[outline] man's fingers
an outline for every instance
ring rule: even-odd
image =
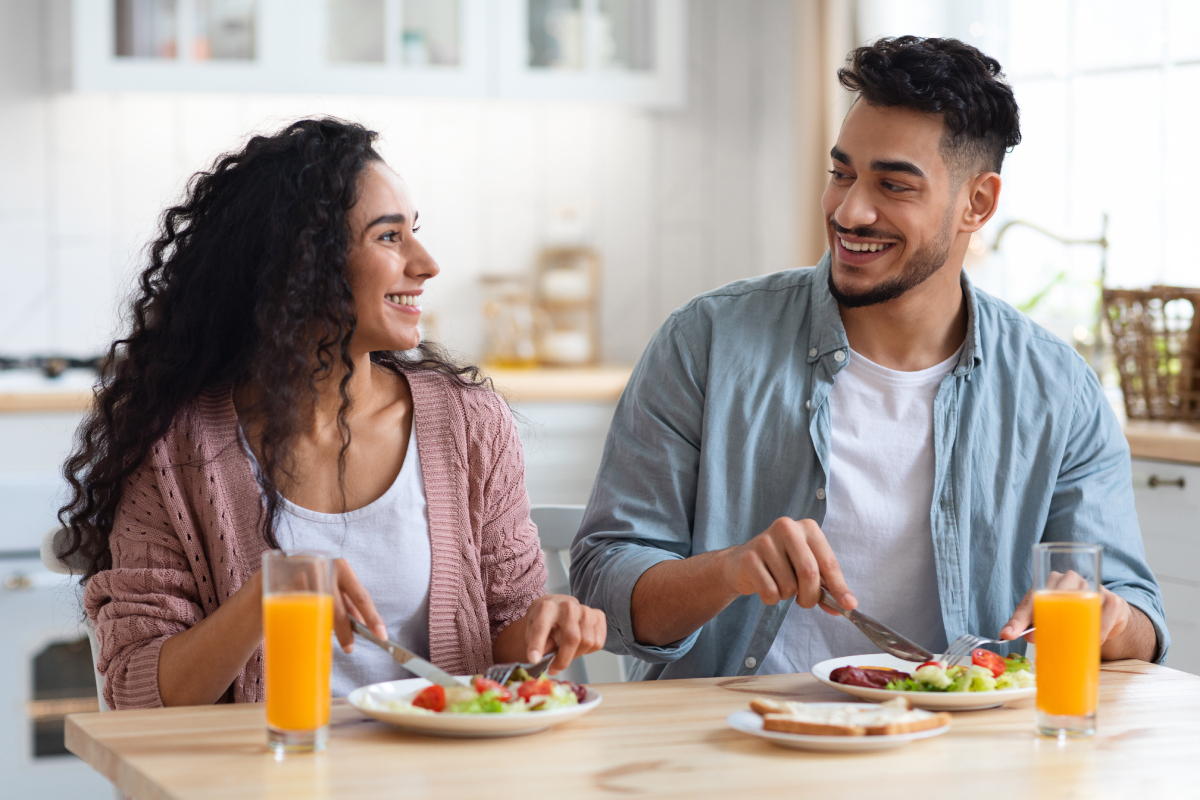
[[[761,559],[757,558],[750,559],[750,563],[747,568],[748,578],[755,591],[760,597],[760,601],[767,605],[773,605],[779,602],[781,598],[780,593],[774,578]]]
[[[818,565],[822,583],[844,609],[853,610],[857,605],[857,600],[847,585],[836,556],[820,528],[814,522],[809,527],[806,538],[808,546]]]
[[[1033,614],[1032,589],[1024,597],[1008,621],[1000,631],[998,638],[1006,641],[1016,638],[1017,634],[1031,626]]]
[[[789,597],[795,596],[799,587],[798,582],[799,574],[786,548],[786,537],[783,542],[768,537],[762,544],[759,551],[762,555],[762,559],[771,576],[777,591],[777,597],[776,602]]]

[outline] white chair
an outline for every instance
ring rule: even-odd
[[[57,554],[66,548],[67,530],[60,528],[51,530],[43,537],[40,548],[40,555],[43,565],[51,572],[63,575],[82,575],[87,567],[86,558],[79,552],[63,560]],[[96,669],[99,651],[95,629],[90,619],[85,616],[83,623],[88,637],[90,646],[99,707],[99,711],[106,712],[111,710],[106,703],[103,690],[105,679]],[[126,795],[114,787],[113,792],[114,800],[126,800]]]
[[[81,553],[76,553],[66,559],[60,559],[57,554],[66,548],[67,530],[60,528],[49,531],[42,539],[40,550],[41,561],[46,568],[54,573],[64,575],[81,575],[86,570],[87,560]],[[100,711],[105,712],[110,710],[105,701],[103,691],[105,678],[95,668],[98,659],[99,649],[95,629],[90,619],[85,616],[83,623],[89,640],[93,664],[93,672],[95,677]]]
[[[550,594],[570,594],[569,568],[570,560],[569,551],[574,538],[581,525],[585,507],[580,505],[536,505],[531,508],[531,519],[537,527],[542,549],[545,553],[548,576],[545,591]],[[626,674],[624,658],[605,651],[599,651],[574,662],[562,675],[568,679],[580,683],[594,682],[599,683],[624,681]]]

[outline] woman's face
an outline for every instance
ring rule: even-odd
[[[421,342],[417,325],[421,312],[420,300],[425,281],[439,274],[438,266],[414,236],[417,214],[405,183],[394,171],[381,162],[369,162],[362,173],[359,199],[349,213],[350,247],[348,258],[350,281],[356,307],[357,325],[352,346],[359,352],[412,349]]]

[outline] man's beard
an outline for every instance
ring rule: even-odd
[[[849,294],[842,291],[835,285],[832,263],[828,276],[828,286],[831,293],[841,306],[852,308],[864,307],[887,302],[899,297],[928,279],[932,275],[946,262],[951,246],[950,227],[948,223],[943,229],[940,239],[925,246],[913,253],[907,260],[901,274],[885,281],[861,293]]]

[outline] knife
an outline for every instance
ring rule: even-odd
[[[381,640],[376,636],[362,623],[353,616],[348,615],[353,631],[382,649],[388,652],[395,661],[413,673],[443,687],[458,687],[466,685],[464,682],[450,675],[433,664],[390,640]]]

